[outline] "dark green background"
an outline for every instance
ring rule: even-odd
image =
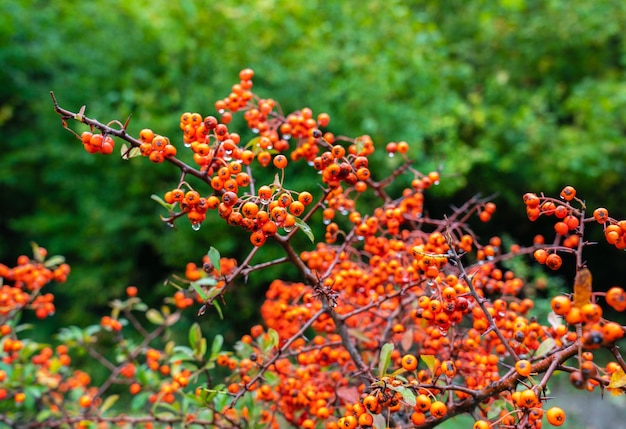
[[[622,0],[590,1],[367,1],[358,3],[339,1],[244,1],[236,2],[115,0],[107,2],[18,1],[5,4],[0,19],[0,129],[2,153],[0,157],[0,260],[10,264],[35,241],[55,254],[64,254],[74,269],[67,284],[54,287],[59,311],[51,324],[87,324],[85,309],[99,312],[130,283],[155,302],[172,291],[161,284],[170,273],[182,271],[187,261],[197,261],[213,244],[229,257],[246,251],[247,238],[213,217],[196,233],[183,221],[175,232],[159,221],[162,210],[149,196],[163,193],[177,184],[178,172],[167,164],[155,166],[142,158],[123,163],[117,156],[92,156],[83,151],[73,136],[62,128],[48,94],[53,89],[62,105],[75,110],[87,104],[87,115],[105,121],[133,116],[129,129],[133,134],[148,126],[180,143],[178,119],[184,110],[214,115],[213,101],[227,95],[241,68],[255,68],[255,88],[261,96],[276,98],[287,112],[305,106],[331,114],[331,131],[351,136],[369,133],[381,149],[387,141],[408,140],[416,168],[426,172],[443,166],[443,183],[428,197],[432,212],[442,214],[450,203],[460,203],[475,193],[498,194],[493,227],[479,229],[483,236],[505,232],[527,245],[538,228],[526,220],[521,195],[528,190],[556,195],[565,184],[574,185],[592,208],[603,204],[614,217],[623,218],[626,120],[625,49],[626,5]],[[271,278],[291,274],[287,267],[281,273],[255,275],[230,298],[226,312],[239,315],[214,328],[248,327],[256,314],[257,297]],[[621,253],[608,247],[597,259],[590,254],[591,268],[606,285],[622,280]],[[375,178],[394,168],[398,160],[379,156],[373,169]],[[309,184],[296,177],[289,185],[298,191]],[[550,232],[549,222],[538,226]]]

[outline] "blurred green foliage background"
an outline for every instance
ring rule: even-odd
[[[61,125],[48,94],[52,89],[63,107],[76,110],[87,104],[86,114],[105,122],[133,115],[129,129],[134,134],[146,126],[181,143],[178,119],[184,110],[214,115],[213,101],[227,95],[241,68],[255,68],[255,88],[261,96],[276,98],[286,112],[306,106],[331,114],[331,131],[350,136],[370,134],[381,149],[387,141],[408,140],[417,168],[426,172],[443,166],[443,183],[428,197],[433,211],[444,212],[451,202],[459,203],[475,193],[497,194],[498,211],[488,234],[506,233],[528,245],[537,229],[526,218],[520,195],[528,191],[557,194],[566,183],[575,186],[591,206],[604,205],[617,218],[624,217],[626,144],[626,3],[621,0],[594,2],[579,0],[422,1],[374,0],[360,2],[267,0],[228,2],[141,0],[113,0],[106,2],[59,2],[14,0],[4,5],[0,20],[0,126],[2,149],[0,160],[0,260],[11,264],[20,253],[28,253],[30,240],[66,257],[74,269],[67,284],[56,288],[58,312],[53,324],[84,324],[85,309],[98,312],[130,283],[155,300],[172,292],[161,284],[173,272],[182,272],[187,261],[198,261],[212,244],[226,256],[241,254],[246,238],[214,217],[197,233],[182,221],[177,231],[165,227],[159,219],[162,209],[149,198],[152,193],[161,195],[177,184],[178,172],[168,164],[153,165],[143,158],[122,162],[118,157],[89,156]],[[259,274],[237,289],[225,312],[238,315],[213,328],[248,327],[257,313],[258,296],[271,278],[289,274],[288,266],[283,273]],[[606,282],[621,280],[625,275],[616,250],[600,256]],[[380,156],[373,175],[380,178],[399,161]],[[296,177],[290,186],[299,191],[308,183]]]

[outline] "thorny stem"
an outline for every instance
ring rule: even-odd
[[[516,353],[497,326],[493,318],[485,306],[485,299],[479,296],[473,284],[472,278],[468,275],[456,250],[453,244],[449,242],[450,251],[455,261],[460,272],[460,278],[464,279],[470,289],[470,293],[482,310],[489,324],[488,333],[489,329],[496,333],[496,334],[510,355],[517,361],[520,359]]]
[[[142,142],[128,134],[124,128],[120,129],[116,129],[102,123],[95,119],[79,114],[75,113],[63,108],[59,105],[53,92],[50,93],[53,100],[55,111],[64,119],[72,119],[90,126],[99,130],[105,135],[111,135],[119,138],[131,144],[132,147],[139,147]],[[167,157],[164,159],[179,168],[183,174],[190,174],[200,179],[209,185],[210,179],[205,172],[193,168],[184,162],[175,157]],[[64,125],[67,130],[68,127]]]
[[[282,356],[297,339],[303,336],[306,331],[320,316],[326,312],[326,308],[322,308],[315,313],[305,324],[280,347],[268,361],[264,363],[257,374],[253,377],[250,380],[244,387],[244,389],[237,393],[230,405],[231,409],[235,405],[242,396],[258,381],[262,378],[264,374],[269,368],[272,365]]]

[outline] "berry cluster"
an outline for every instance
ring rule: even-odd
[[[111,154],[114,148],[115,144],[113,139],[110,135],[96,134],[91,132],[85,131],[80,136],[82,142],[85,150],[90,153],[101,153],[106,155]]]
[[[168,139],[144,128],[138,140],[82,115],[81,122],[123,139],[155,162],[168,161],[182,172],[178,183],[165,193],[162,205],[169,211],[168,224],[185,215],[197,230],[212,210],[228,224],[250,232],[251,249],[239,264],[211,248],[200,265],[187,263],[184,279],[171,280],[179,288],[161,310],[144,308],[134,287],[127,288],[128,300],[113,302],[114,310],[96,329],[122,340],[131,327],[147,338],[141,345],[124,349],[107,364],[112,373],[108,384],[127,383],[130,393],[152,405],[171,411],[175,402],[198,404],[198,413],[187,413],[184,423],[219,427],[244,427],[255,421],[264,427],[340,428],[407,427],[431,428],[456,415],[472,412],[474,429],[499,428],[540,429],[545,421],[559,427],[566,419],[562,409],[548,406],[547,385],[557,371],[568,372],[573,385],[590,391],[598,387],[621,393],[626,366],[615,344],[624,337],[624,328],[604,315],[601,298],[616,311],[626,311],[626,292],[617,285],[605,293],[592,290],[591,272],[583,263],[586,224],[602,223],[607,241],[620,249],[624,242],[623,222],[610,218],[606,209],[596,209],[590,218],[572,186],[564,187],[558,199],[528,192],[523,198],[529,220],[553,216],[555,239],[550,245],[539,235],[530,247],[506,246],[498,235],[482,241],[470,228],[471,221],[488,222],[497,210],[494,202],[474,197],[442,218],[434,218],[425,208],[425,192],[441,180],[438,170],[424,174],[411,167],[408,142],[388,142],[383,148],[399,165],[385,177],[373,177],[370,163],[377,146],[370,136],[340,137],[323,129],[329,126],[330,116],[305,107],[285,115],[276,101],[252,93],[253,71],[245,68],[228,96],[216,102],[217,117],[188,112],[180,117],[183,145],[191,151],[195,167],[180,161]],[[189,346],[154,346],[151,342],[176,322],[184,309],[198,301],[201,315],[212,305],[222,314],[218,299],[237,278],[288,261],[299,271],[300,281],[272,280],[260,309],[264,324],[254,325],[231,352],[221,350],[222,337],[216,336],[210,350],[196,323],[189,331]],[[504,262],[516,255],[530,255],[555,271],[567,262],[566,254],[576,258],[573,294],[553,297],[550,317],[537,311],[525,281]],[[319,180],[321,196],[288,188],[288,181],[297,162]],[[252,258],[267,240],[274,240],[285,255],[251,265]],[[241,111],[253,138],[247,140],[229,128],[233,115]],[[292,234],[298,227],[315,242],[314,248],[296,249]],[[316,240],[308,224],[317,213],[325,226],[324,238]],[[593,352],[603,347],[615,356],[605,366],[597,363]],[[86,391],[80,405],[95,411],[101,398]],[[143,327],[133,312],[145,312],[145,319],[158,327],[151,333]],[[394,196],[391,185],[402,175],[409,185]],[[190,177],[206,184],[207,195],[186,180]],[[5,341],[4,346],[18,354],[24,345]],[[182,423],[182,416],[168,414],[162,421]],[[227,374],[222,384],[213,383],[214,372]],[[262,180],[273,166],[275,178],[270,184]],[[54,105],[65,118],[76,115]],[[151,413],[145,421],[151,425],[157,416]]]

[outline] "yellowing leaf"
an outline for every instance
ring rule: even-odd
[[[420,359],[425,363],[428,369],[432,372],[433,372],[436,360],[435,356],[433,355],[420,355]]]
[[[625,386],[626,386],[626,374],[622,368],[620,368],[612,374],[610,383],[607,387],[612,389],[621,388]]]
[[[575,277],[574,288],[574,295],[573,299],[574,303],[574,306],[580,308],[586,304],[591,302],[592,284],[592,276],[590,271],[586,268],[578,271]]]

